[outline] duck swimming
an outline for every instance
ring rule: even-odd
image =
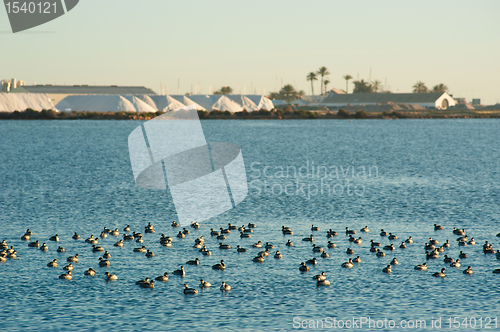
[[[357,263],[361,263],[361,259],[360,256],[358,256],[352,260],[354,261],[352,262]]]
[[[454,259],[445,255],[444,259],[444,263],[453,263],[454,261]]]
[[[317,285],[318,287],[323,286],[328,286],[330,285],[330,281],[326,280],[321,280],[323,281],[317,281]]]
[[[441,272],[437,272],[432,275],[434,277],[439,277],[443,278],[445,277],[445,273],[444,273],[446,269],[444,267],[443,269],[442,267]]]
[[[364,232],[366,233],[369,232],[368,226],[366,226],[359,231]]]
[[[167,282],[169,278],[168,277],[168,272],[165,272],[164,275],[159,276],[154,279],[157,281]]]
[[[462,252],[463,251],[460,251],[459,258],[466,258],[469,256],[467,254]]]
[[[106,259],[112,258],[111,257],[111,256],[108,251],[105,251],[104,255],[103,253],[103,258]]]
[[[199,286],[202,288],[207,288],[212,286],[209,282],[205,281],[203,280],[205,279],[201,279],[200,282],[201,285]]]
[[[45,252],[49,250],[48,245],[47,247],[46,243],[43,243],[41,247],[40,246],[40,250],[44,251]]]
[[[391,245],[387,245],[382,248],[385,250],[395,250],[395,248],[393,244],[389,244]]]
[[[47,266],[50,267],[58,267],[58,264],[57,259],[54,259],[54,260],[48,263]]]
[[[347,248],[346,253],[349,254],[354,254],[354,250],[350,249],[352,248]]]
[[[102,267],[109,267],[111,264],[109,260],[106,260],[101,257],[99,257],[99,266]]]
[[[219,244],[219,249],[225,249],[223,250],[231,249],[231,246],[226,244],[220,243]]]
[[[143,246],[139,248],[135,248],[134,247],[133,252],[145,253],[146,252],[146,248],[147,247]]]
[[[54,234],[56,235],[50,237],[49,240],[52,241],[58,242],[59,241],[59,237],[58,234]]]
[[[377,250],[376,252],[376,256],[379,257],[385,257],[385,253],[379,250],[379,249],[375,249]]]
[[[382,229],[381,228],[380,236],[386,236],[389,234],[387,232]]]
[[[123,247],[124,245],[124,243],[122,239],[119,240],[119,241],[114,244],[114,246],[119,247]]]
[[[173,274],[176,275],[185,276],[185,271],[182,265],[180,268],[180,269],[174,271]]]
[[[313,252],[323,252],[323,248],[318,246],[315,244],[313,244]]]
[[[473,269],[472,271],[471,266],[468,266],[467,269],[466,268],[463,272],[463,274],[467,274],[469,275],[473,274]]]
[[[405,243],[406,242],[402,242],[400,246],[399,247],[399,248],[404,249],[408,248],[407,247]]]
[[[320,228],[316,226],[312,225],[311,227],[311,231],[320,231]]]
[[[389,275],[392,271],[391,265],[387,265],[382,271],[382,272],[387,273],[389,273]]]
[[[342,263],[341,267],[346,268],[352,268],[354,266],[351,257],[348,262],[346,262]]]
[[[223,260],[221,260],[221,262],[212,266],[212,269],[217,270],[225,270],[226,267]]]
[[[326,276],[324,270],[322,273],[314,276],[313,279],[314,280],[319,281],[326,280]]]
[[[269,249],[267,249],[264,251],[259,252],[259,255],[265,256],[269,256]]]
[[[435,232],[437,230],[443,230],[444,228],[442,226],[435,224],[434,223],[434,228]]]
[[[459,268],[461,266],[460,259],[455,260],[457,261],[451,263],[450,266],[452,267]]]
[[[285,245],[288,246],[293,246],[293,244],[289,238],[287,242]]]
[[[147,258],[151,258],[155,256],[155,255],[152,251],[148,250],[147,251],[145,255]]]
[[[185,295],[194,294],[192,295],[198,294],[198,290],[191,288],[189,288],[187,284],[182,285],[184,286],[184,290],[183,291]]]
[[[415,266],[414,268],[415,270],[419,270],[426,271],[427,269],[427,263],[423,263],[423,264]]]
[[[252,261],[255,262],[262,263],[266,260],[265,259],[262,254],[259,254],[259,255],[253,258]]]
[[[66,250],[60,246],[59,246],[57,250],[55,251],[60,252],[65,252]]]
[[[397,260],[397,258],[393,258],[390,263],[390,265],[398,265],[399,263]]]
[[[302,241],[308,242],[312,242],[313,240],[313,235],[311,234],[310,236],[302,239]]]
[[[199,265],[199,259],[197,258],[194,260],[190,260],[185,263],[188,265]]]
[[[278,251],[277,250],[274,256],[275,259],[282,259],[283,255],[282,257],[282,254]]]
[[[76,256],[71,256],[67,258],[67,261],[70,262],[78,262],[78,259],[79,255],[77,254],[74,255]]]
[[[92,251],[95,252],[101,252],[105,251],[103,247],[99,246],[93,245]]]
[[[237,251],[238,253],[247,252],[248,250],[244,248],[240,247],[240,245],[237,245]]]
[[[330,248],[336,248],[336,244],[330,241],[328,241],[328,243],[327,247]]]
[[[69,272],[60,275],[59,278],[60,279],[71,280],[72,278],[72,273],[71,271],[67,271]]]
[[[106,280],[109,281],[114,281],[118,279],[118,277],[114,274],[110,274],[109,272],[105,272]]]
[[[347,236],[348,235],[352,234],[352,235],[356,234],[356,231],[355,230],[351,230],[347,227],[345,228],[346,230],[345,232]]]
[[[95,276],[96,272],[91,268],[90,268],[84,272],[84,275],[91,276]]]
[[[304,264],[306,263],[302,262],[299,268],[299,271],[304,272],[305,272],[309,271],[309,267]]]
[[[30,242],[28,245],[28,247],[33,247],[38,248],[39,246],[39,242],[38,240],[34,242]]]
[[[231,286],[227,284],[224,282],[223,281],[220,287],[220,290],[224,291],[228,291],[231,290]]]
[[[253,244],[253,247],[257,248],[261,248],[262,247],[262,243],[263,242],[259,241],[258,242]]]

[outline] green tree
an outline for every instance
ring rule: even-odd
[[[317,81],[317,77],[316,73],[312,72],[311,72],[306,76],[306,80],[308,81],[312,81],[311,82],[312,95],[314,96],[314,88],[313,83],[316,79]]]
[[[369,82],[365,82],[362,78],[360,81],[355,81],[353,82],[355,87],[353,93],[369,93],[373,92],[372,86]]]
[[[346,80],[346,93],[348,93],[348,81],[353,78],[351,75],[347,74],[342,77]]]
[[[426,93],[428,92],[428,88],[426,86],[422,81],[417,81],[413,86],[413,93]]]
[[[324,89],[324,77],[330,74],[330,73],[327,68],[323,66],[324,67],[320,67],[316,73],[316,74],[321,76],[321,87],[322,91],[321,94],[324,94],[323,87]]]
[[[374,80],[376,81],[373,81],[371,87],[372,85],[372,92],[373,92],[377,93],[380,89],[381,91],[381,85],[382,85],[381,81],[377,80]]]
[[[222,86],[220,90],[215,91],[214,94],[218,94],[223,95],[230,94],[234,91],[233,90],[231,87],[227,86]]]
[[[283,87],[282,88],[279,93],[282,95],[285,100],[289,103],[297,98],[298,93],[292,85],[288,84]]]
[[[331,82],[327,79],[326,79],[323,84],[324,84],[324,92],[326,95],[327,89],[327,85]]]
[[[436,92],[443,93],[448,91],[448,87],[442,83],[439,84],[433,87],[432,92]]]

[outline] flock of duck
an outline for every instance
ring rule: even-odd
[[[84,240],[92,252],[102,254],[98,261],[99,267],[109,268],[111,264],[111,254],[103,247],[99,245],[99,241],[109,236],[120,237],[119,229],[111,230],[105,227],[97,238],[92,235]],[[227,228],[211,229],[210,236],[218,240],[220,250],[232,250],[231,246],[222,242],[233,231],[239,231],[241,239],[251,237],[257,225],[250,223],[239,227],[229,224]],[[440,255],[453,245],[447,240],[441,246],[439,241],[430,237],[428,242],[423,246],[426,260],[435,260],[440,259]],[[144,243],[144,237],[142,233],[131,232],[130,226],[126,226],[123,230],[122,238],[112,245],[116,247],[124,247],[126,242]],[[384,246],[372,239],[370,243],[370,252],[379,257],[383,257],[397,250],[394,242]],[[251,261],[262,264],[270,254],[270,250],[276,248],[272,243],[257,241],[251,247],[263,249]],[[63,267],[64,273],[59,275],[59,279],[72,280],[75,264],[79,262],[79,254],[66,257],[66,263]],[[457,237],[456,242],[459,247],[472,246],[476,244],[474,238],[467,235],[464,229],[454,228],[452,232]],[[17,251],[4,240],[0,244],[0,262],[5,262],[9,259],[17,259]],[[135,284],[143,288],[154,288],[155,282],[168,282],[170,273],[166,272],[153,279],[147,278],[139,280]],[[460,251],[459,257],[455,259],[445,254],[442,262],[453,268],[460,268],[463,260],[468,257],[467,253]],[[311,243],[312,252],[318,254],[323,258],[328,258],[329,254],[324,248],[314,243],[315,236],[311,235],[302,239],[302,241]],[[193,247],[205,256],[213,255],[205,243],[204,236],[195,238]],[[363,241],[361,237],[356,237],[356,231],[346,227],[345,232],[349,242],[353,244],[361,245]],[[310,271],[310,266],[318,265],[318,261],[315,257],[299,264],[299,271],[305,273]],[[330,282],[324,272],[312,277],[317,286],[329,286]],[[45,253],[50,250],[46,242],[41,243],[37,240],[28,243],[28,247],[37,248]],[[342,268],[349,269],[362,262],[361,257],[357,256],[341,264]],[[500,250],[495,251],[487,240],[482,247],[484,254],[495,254],[500,261]],[[133,252],[144,253],[146,258],[150,258],[156,256],[153,252],[142,245],[133,249]],[[395,256],[381,271],[390,274],[399,263]],[[158,242],[165,247],[173,247],[173,238],[162,234]],[[386,238],[390,241],[398,241],[398,235],[386,232],[382,229],[379,234],[381,238]],[[413,244],[413,238],[410,236],[397,247],[402,250]],[[118,275],[106,271],[103,275],[107,281],[118,281]],[[198,293],[198,289],[190,288],[185,282],[183,291],[185,295]],[[33,232],[29,228],[20,239],[24,241],[30,241],[33,236]],[[223,259],[219,263],[212,265],[213,270],[225,270],[226,265]],[[182,239],[191,233],[187,228],[183,228],[175,237]],[[431,275],[435,277],[445,278],[446,266],[439,270]],[[173,275],[184,277],[186,272],[182,264],[179,269],[172,272]],[[281,230],[284,236],[293,235],[293,230],[289,227],[282,226]],[[201,278],[199,288],[208,288],[212,286],[210,282]],[[82,273],[86,276],[94,276],[98,273],[90,267]],[[223,281],[219,287],[222,292],[231,290],[231,286]],[[326,232],[327,239],[335,238],[339,234],[331,229]],[[56,258],[47,263],[47,267],[56,268],[60,265]],[[427,271],[427,262],[415,266],[414,270]],[[150,222],[144,229],[144,233],[156,233]],[[237,244],[236,253],[245,253],[249,250]],[[186,261],[186,265],[200,265],[200,259]],[[471,266],[467,266],[462,273],[471,276],[473,271]],[[59,234],[49,237],[48,241],[55,242],[60,242]],[[327,248],[331,249],[338,248],[334,242],[328,239]],[[282,259],[283,255],[278,249],[273,255],[274,259]],[[443,231],[443,226],[434,224],[434,231]],[[354,255],[354,250],[349,247],[345,250],[347,255]],[[201,229],[199,223],[194,223],[190,226],[195,230]],[[80,236],[75,232],[71,239],[77,241],[81,240]],[[291,248],[294,244],[289,238],[284,245]],[[311,232],[320,232],[319,227],[312,225]],[[66,250],[58,245],[57,252],[63,254]],[[365,234],[370,232],[367,226],[359,231]],[[171,225],[174,229],[181,226],[175,221]],[[500,274],[500,269],[494,269],[493,273]]]

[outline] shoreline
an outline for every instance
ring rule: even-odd
[[[346,120],[357,119],[361,120],[380,119],[390,120],[391,119],[463,119],[486,118],[500,118],[500,110],[477,111],[467,110],[462,111],[454,110],[434,110],[399,112],[366,112],[361,110],[353,113],[341,109],[337,111],[311,110],[302,110],[276,109],[278,110],[268,111],[263,110],[252,112],[248,112],[244,111],[235,113],[216,111],[209,112],[205,111],[198,111],[200,120],[286,120],[309,119],[329,119]],[[0,120],[149,120],[164,113],[163,112],[149,113],[103,112],[56,112],[52,110],[44,110],[40,112],[28,109],[22,112],[17,111],[10,113],[4,112],[0,112]]]

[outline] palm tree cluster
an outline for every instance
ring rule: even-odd
[[[311,85],[312,95],[314,95],[314,81],[318,80],[318,76],[322,77],[321,78],[321,95],[325,94],[327,90],[327,87],[330,82],[327,78],[325,81],[326,76],[330,75],[330,73],[326,67],[322,66],[315,72],[311,72],[306,76],[306,80],[311,82]]]
[[[227,86],[222,86],[220,90],[214,91],[216,92],[212,93],[218,95],[216,94],[223,95],[230,94],[234,91],[233,90],[231,87]]]
[[[302,91],[298,91],[290,84],[286,84],[288,85],[283,86],[279,92],[274,92],[270,93],[270,98],[274,100],[285,100],[289,103],[294,100],[299,99],[305,94],[305,92],[301,90]]]
[[[428,89],[424,82],[420,81],[417,81],[413,86],[413,93],[443,93],[448,91],[448,87],[442,83],[435,85],[432,89]]]
[[[371,82],[367,82],[363,79],[354,82],[353,81],[354,87],[355,85],[353,93],[377,93],[382,91],[382,83],[378,80],[373,81]],[[346,88],[347,86],[347,82],[348,80],[346,78]],[[347,75],[345,76],[349,76],[351,75]]]

